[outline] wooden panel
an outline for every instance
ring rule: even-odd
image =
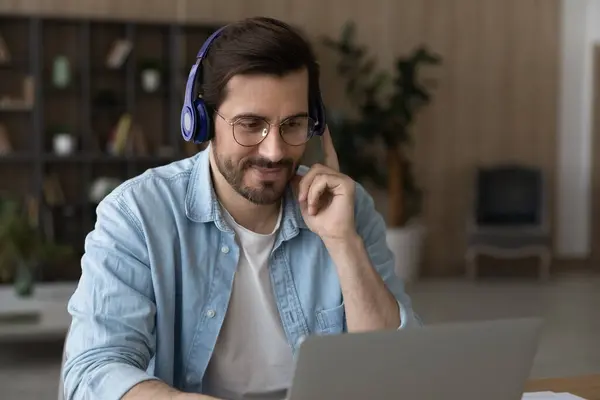
[[[427,194],[424,206],[425,217],[424,221],[429,230],[425,246],[424,261],[427,268],[436,270],[444,267],[446,261],[442,252],[436,248],[444,241],[448,229],[447,218],[447,204],[441,205],[440,200],[448,198],[444,192],[447,178],[445,170],[441,166],[448,166],[451,161],[451,151],[454,142],[451,122],[453,111],[452,90],[453,92],[452,71],[453,43],[452,36],[447,33],[453,30],[452,21],[449,17],[452,13],[452,3],[441,0],[427,0],[426,5],[427,13],[430,17],[425,25],[424,40],[430,48],[440,54],[444,59],[444,68],[440,68],[439,80],[432,104],[422,113],[417,125],[422,129],[418,132],[416,141],[417,152],[421,157],[417,162],[417,168],[421,170],[420,182]]]
[[[544,168],[550,185],[550,194],[554,195],[559,31],[559,0],[375,0],[367,2],[360,0],[232,0],[225,2],[216,0],[140,1],[106,0],[102,2],[87,0],[5,0],[0,6],[0,12],[63,12],[115,18],[174,19],[196,22],[227,22],[251,15],[269,15],[283,19],[302,28],[314,41],[323,34],[336,35],[344,22],[351,18],[357,22],[360,42],[368,45],[384,66],[391,66],[396,56],[424,42],[444,57],[444,64],[436,73],[437,87],[433,103],[421,113],[414,131],[416,138],[416,173],[426,193],[424,220],[428,231],[426,247],[427,273],[438,275],[462,273],[464,266],[465,224],[470,205],[469,198],[473,173],[477,165],[513,161],[525,162]],[[320,46],[315,45],[323,68],[324,96],[330,108],[344,105],[343,84],[335,74],[332,57]],[[375,192],[379,210],[384,210],[385,196]]]
[[[600,199],[600,156],[598,156],[600,149],[600,113],[595,110],[600,110],[600,46],[597,45],[594,49],[594,59],[593,72],[594,70],[593,115],[592,158],[592,204],[596,205]],[[592,219],[591,228],[591,255],[590,257],[595,268],[597,268],[600,261],[600,214],[598,206],[593,206],[591,215]]]
[[[477,160],[477,155],[480,151],[477,120],[479,120],[478,98],[481,94],[481,85],[476,79],[483,71],[476,65],[480,59],[480,41],[471,39],[480,36],[480,0],[461,0],[450,2],[450,31],[454,33],[449,40],[449,46],[446,50],[448,57],[448,65],[447,78],[450,83],[448,97],[450,101],[448,121],[452,128],[440,133],[446,136],[446,146],[440,150],[448,152],[447,163],[443,168],[443,203],[431,198],[427,199],[431,208],[442,207],[442,229],[439,234],[438,241],[431,244],[443,243],[449,252],[452,249],[464,249],[466,241],[464,231],[469,211],[469,173]],[[448,268],[445,254],[434,251],[437,260],[431,264],[431,273],[440,274],[444,268]],[[461,259],[462,254],[456,254],[452,261],[454,263]],[[428,151],[431,143],[419,143]],[[435,159],[428,162],[435,163]]]
[[[96,0],[3,0],[0,4],[0,13],[45,15],[46,16],[53,15],[67,17],[75,17],[79,16],[103,18],[147,20],[152,21],[171,21],[181,17],[185,18],[185,13],[182,8],[186,5],[185,0],[166,1],[162,0],[133,0],[129,1],[113,0],[100,1]],[[204,0],[197,3],[204,3]]]

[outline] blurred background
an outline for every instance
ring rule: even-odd
[[[203,42],[220,25],[246,17],[259,15],[277,17],[298,27],[313,44],[321,65],[321,88],[342,169],[368,189],[388,225],[387,240],[397,259],[396,268],[425,323],[540,315],[547,320],[531,377],[582,375],[600,371],[599,269],[600,251],[600,165],[600,114],[597,101],[600,87],[600,0],[171,0],[0,0],[0,385],[3,399],[56,399],[62,346],[69,319],[65,305],[78,280],[85,236],[94,226],[96,204],[118,184],[150,168],[195,154],[200,148],[187,145],[180,137],[179,119],[187,75]],[[318,140],[311,141],[305,163],[317,162],[321,154]]]

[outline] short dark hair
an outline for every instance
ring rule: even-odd
[[[319,67],[310,44],[299,32],[288,24],[276,19],[265,17],[255,17],[245,19],[227,26],[220,35],[212,44],[202,64],[202,79],[200,92],[206,105],[217,109],[226,97],[226,85],[234,75],[265,74],[280,76],[306,68],[308,72],[309,86],[309,96],[314,96],[319,91]]]

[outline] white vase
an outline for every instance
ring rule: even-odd
[[[421,222],[414,220],[402,227],[387,228],[387,238],[386,236],[388,246],[395,256],[395,270],[397,275],[405,282],[411,282],[416,280],[419,275],[422,257],[423,244],[425,233],[425,228]]]
[[[141,78],[142,82],[142,86],[145,91],[150,93],[155,92],[158,88],[160,84],[160,75],[158,70],[152,69],[146,69],[142,71]]]
[[[53,146],[55,154],[63,156],[65,155],[69,155],[73,153],[75,149],[75,141],[74,137],[70,134],[66,133],[59,133],[54,136],[53,141]]]

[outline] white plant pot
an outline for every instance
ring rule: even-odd
[[[160,84],[160,75],[159,71],[152,69],[147,69],[142,71],[141,78],[142,82],[142,86],[145,91],[150,93],[154,92],[159,88]]]
[[[72,154],[75,150],[75,138],[71,134],[65,133],[59,133],[54,136],[53,141],[53,147],[55,154],[63,156]]]
[[[393,253],[395,257],[395,269],[396,273],[403,281],[408,282],[414,281],[418,278],[422,257],[423,244],[425,233],[425,227],[420,223],[415,221],[399,228],[387,228],[387,243],[390,249]]]

